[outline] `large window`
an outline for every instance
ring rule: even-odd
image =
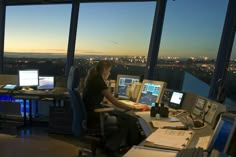
[[[146,63],[146,58],[148,51],[156,3],[157,2],[121,2],[123,3],[114,2],[112,3],[84,3],[80,4],[79,16],[76,45],[75,58],[75,63],[80,65],[80,67],[85,66],[84,76],[87,68],[99,59],[107,59],[113,61],[113,65],[111,79],[114,79],[118,73],[129,74],[135,74],[137,75],[144,74],[144,67]]]
[[[225,18],[228,1],[226,0],[196,0],[194,1],[184,0],[178,1],[167,1],[166,11],[165,16],[162,35],[156,74],[156,79],[166,81],[168,84],[168,88],[176,89],[194,93],[205,96],[208,96],[209,86],[214,69],[215,60],[217,55]]]
[[[68,41],[69,27],[70,23],[71,3],[66,5],[35,5],[13,6],[8,6],[6,9],[6,18],[4,54],[4,72],[10,74],[16,74],[18,69],[33,68],[38,68],[40,73],[45,75],[48,74],[60,75],[64,74],[64,66],[66,57]]]
[[[234,39],[233,48],[232,47],[231,57],[227,71],[226,79],[225,84],[225,90],[222,91],[223,96],[226,96],[225,103],[226,104],[235,108],[236,97],[235,92],[236,94],[236,39]]]

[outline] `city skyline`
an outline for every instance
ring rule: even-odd
[[[146,56],[148,51],[156,2],[127,2],[125,3],[81,3],[80,5],[75,55],[115,55]],[[166,11],[159,54],[159,56],[190,57],[204,56],[212,58],[216,58],[224,22],[228,1],[216,0],[201,1],[178,0],[176,1],[167,1]],[[47,5],[25,6],[10,6],[6,8],[5,52],[14,52],[23,53],[27,52],[56,53],[66,55],[67,50],[71,8],[70,4],[62,5]],[[235,47],[231,55],[235,55]]]

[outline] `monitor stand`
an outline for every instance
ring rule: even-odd
[[[33,88],[29,87],[22,87],[21,90],[26,91],[30,91],[35,90]]]

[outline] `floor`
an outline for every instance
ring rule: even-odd
[[[0,151],[1,157],[78,157],[78,148],[88,148],[88,144],[80,141],[71,135],[67,135],[51,133],[48,133],[48,128],[43,126],[38,127],[34,127],[19,129],[14,128],[16,127],[0,127]],[[96,157],[103,157],[107,156],[98,149]]]

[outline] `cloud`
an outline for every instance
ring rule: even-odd
[[[116,45],[119,45],[119,43],[115,41],[110,40],[110,42]]]

